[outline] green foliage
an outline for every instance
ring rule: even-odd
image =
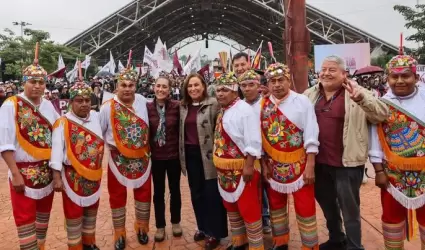
[[[421,63],[425,63],[425,4],[415,5],[416,8],[412,8],[407,6],[399,5],[394,6],[394,10],[398,11],[403,16],[406,21],[405,27],[409,29],[414,29],[418,31],[414,34],[407,37],[406,40],[413,41],[418,42],[416,43],[421,43],[421,47],[412,51],[414,55]]]
[[[36,41],[40,43],[39,58],[39,62],[49,74],[57,69],[57,62],[59,54],[61,54],[64,60],[64,62],[69,68],[73,68],[77,57],[84,61],[85,55],[81,54],[74,48],[67,47],[63,45],[55,43],[50,40],[50,33],[40,30],[24,29],[24,37],[17,36],[10,29],[5,29],[3,34],[0,33],[0,57],[6,65],[5,73],[16,79],[20,78],[24,68],[33,62]]]
[[[376,58],[373,58],[371,61],[371,65],[376,66],[378,66],[384,69],[386,68],[386,64],[390,61],[393,56],[395,56],[396,55],[388,54],[386,55],[382,55]]]

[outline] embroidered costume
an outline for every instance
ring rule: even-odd
[[[271,176],[267,190],[270,207],[270,211],[274,244],[276,249],[281,246],[288,245],[289,239],[288,194],[293,194],[296,215],[302,242],[302,249],[318,249],[318,241],[316,215],[314,189],[314,185],[305,185],[303,179],[308,153],[318,153],[318,126],[313,105],[307,97],[289,90],[287,98],[282,101],[277,99],[272,95],[262,100],[260,117],[261,123],[262,143],[265,161],[271,166]],[[289,70],[284,64],[271,64],[265,73],[268,80],[275,77],[283,76],[290,80]]]
[[[408,96],[401,97],[394,95],[391,90],[381,99],[389,106],[390,116],[386,121],[376,126],[372,126],[370,130],[370,145],[369,156],[372,163],[382,163],[389,180],[389,188],[381,190],[381,199],[383,211],[382,220],[384,238],[386,249],[403,249],[405,236],[409,240],[414,236],[416,223],[418,221],[421,238],[422,248],[425,247],[425,163],[425,107],[425,89],[417,87],[414,93]],[[389,71],[400,72],[409,68],[415,74],[417,61],[408,56],[400,55],[393,58],[387,66]]]
[[[34,105],[23,93],[16,96],[11,97],[4,102],[0,109],[0,116],[2,120],[0,124],[0,152],[13,151],[16,164],[24,180],[25,186],[25,193],[17,193],[11,183],[13,176],[9,169],[9,174],[11,198],[13,213],[18,232],[20,249],[44,249],[45,241],[53,198],[52,173],[49,167],[49,161],[52,143],[52,125],[59,116],[50,102],[41,98],[41,102],[38,106]],[[23,81],[28,81],[33,80],[41,82],[47,80],[47,73],[38,63],[37,55],[38,53],[38,45],[37,43],[36,54],[36,58],[33,65],[26,68],[23,73]],[[34,84],[26,82],[25,84]]]
[[[146,237],[149,230],[149,224],[151,197],[151,164],[149,142],[149,138],[148,117],[146,105],[146,100],[143,96],[136,94],[132,107],[125,106],[116,96],[112,99],[104,103],[100,111],[100,117],[103,134],[110,150],[110,156],[108,162],[108,189],[110,196],[110,205],[112,210],[113,222],[115,233],[115,241],[126,236],[125,226],[127,195],[127,188],[134,189],[135,207],[136,220],[135,225],[135,230]],[[118,78],[118,81],[126,80],[137,81],[137,74],[131,70],[125,69]]]
[[[234,247],[240,247],[249,243],[249,250],[260,249],[264,249],[263,242],[261,212],[261,199],[259,190],[260,180],[260,166],[258,161],[255,162],[255,169],[253,178],[247,185],[242,178],[242,174],[247,153],[259,159],[261,155],[261,139],[259,131],[259,124],[257,116],[253,112],[252,106],[237,98],[229,105],[221,110],[217,118],[214,139],[213,161],[217,169],[219,191],[223,199],[224,205],[227,210],[232,233],[232,242]],[[231,74],[224,74],[218,80],[217,87],[223,86],[237,92],[237,79]]]
[[[62,194],[66,228],[68,237],[68,249],[73,250],[82,250],[91,247],[90,249],[98,249],[95,245],[95,238],[96,218],[99,205],[99,200],[101,193],[100,187],[102,174],[102,162],[104,150],[104,143],[98,115],[95,111],[91,111],[85,119],[80,118],[70,111],[55,122],[53,130],[53,138],[52,153],[50,167],[55,170],[61,172],[61,177],[64,187]],[[90,97],[92,92],[90,87],[83,82],[79,82],[70,88],[70,95],[71,101],[77,96]]]

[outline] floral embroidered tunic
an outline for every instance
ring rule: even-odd
[[[261,107],[261,127],[263,135],[263,148],[266,160],[273,166],[273,170],[272,177],[269,181],[273,189],[279,192],[286,193],[292,193],[296,191],[304,185],[302,176],[306,162],[306,153],[318,153],[318,149],[319,143],[318,139],[319,131],[313,104],[310,101],[306,96],[290,91],[289,96],[279,104],[276,111],[276,99],[272,96],[264,99]],[[296,158],[291,160],[288,158]]]
[[[383,100],[390,108],[390,116],[387,121],[379,125],[374,125],[370,126],[369,143],[369,158],[372,163],[383,163],[385,170],[388,175],[390,183],[388,191],[400,204],[409,209],[416,209],[425,205],[425,163],[425,123],[425,88],[418,87],[416,92],[409,96],[405,97],[398,97],[390,92],[383,96]],[[382,137],[378,136],[381,132]]]
[[[25,137],[24,144],[29,143],[33,143],[37,148],[37,144],[47,148],[51,148],[52,139],[50,130],[45,126],[47,121],[51,127],[59,116],[50,101],[43,98],[38,108],[22,93],[6,100],[0,108],[0,115],[1,119],[0,126],[0,152],[9,151],[15,151],[15,160],[17,163],[27,165],[20,170],[23,175],[26,184],[25,195],[34,199],[40,199],[50,194],[53,190],[51,179],[51,173],[48,173],[48,162],[50,154],[46,156],[37,158],[33,153],[25,150],[28,146],[20,144],[17,135],[25,131],[26,135],[21,134],[21,138]],[[31,188],[27,181],[37,186],[50,183],[41,188]],[[47,120],[44,122],[38,120],[41,118],[34,114],[38,112]],[[17,117],[20,122],[21,131],[17,131]],[[10,171],[8,171],[9,180],[12,176]]]
[[[123,185],[129,188],[137,188],[143,185],[147,180],[150,175],[151,164],[149,144],[149,125],[148,114],[146,105],[147,101],[142,95],[136,94],[134,102],[131,109],[125,107],[116,96],[103,104],[100,110],[100,122],[105,143],[112,147],[109,159],[109,167],[119,182]]]
[[[102,136],[102,131],[100,125],[99,114],[91,110],[89,119],[85,122],[78,118],[73,114],[69,112],[61,119],[56,122],[53,131],[53,137],[52,154],[50,163],[50,167],[55,170],[61,171],[62,179],[66,193],[73,202],[82,207],[86,207],[92,205],[98,201],[101,193],[100,188],[102,163],[104,148],[104,144]],[[73,161],[78,165],[83,164],[81,173],[86,169],[100,172],[100,176],[96,176],[90,179],[86,178],[84,173],[78,174],[78,166],[73,166]],[[73,160],[70,160],[69,154],[72,154]],[[94,175],[89,173],[87,176]],[[66,123],[65,119],[69,120]]]
[[[238,99],[218,115],[215,131],[214,140],[213,160],[217,170],[219,191],[223,199],[228,202],[232,203],[237,201],[244,190],[245,184],[243,180],[241,180],[245,159],[248,154],[259,159],[261,155],[261,137],[258,118],[251,106],[243,101]],[[256,160],[255,167],[259,171],[259,164]]]

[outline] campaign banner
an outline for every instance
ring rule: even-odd
[[[417,65],[417,73],[419,76],[419,83],[423,85],[425,85],[425,65]]]
[[[56,110],[61,116],[68,112],[69,100],[67,99],[54,99],[56,100],[52,100],[51,102]]]
[[[351,44],[342,44],[320,45],[314,45],[315,72],[320,72],[322,63],[325,58],[329,56],[334,55],[340,57],[345,60],[346,66],[352,75],[355,70],[368,66],[370,66],[371,61],[370,50],[370,43],[355,43]]]

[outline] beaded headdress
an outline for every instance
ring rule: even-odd
[[[116,79],[118,82],[125,81],[130,81],[137,82],[138,80],[138,72],[132,69],[131,66],[131,62],[132,50],[130,50],[128,60],[127,67],[119,72],[116,77]]]
[[[265,76],[268,80],[274,77],[278,77],[283,76],[289,79],[291,79],[291,76],[289,68],[285,64],[279,63],[276,63],[269,65],[265,73]]]
[[[259,84],[260,82],[261,77],[256,71],[251,69],[242,74],[238,79],[239,83],[247,82],[254,82]]]
[[[407,55],[396,55],[398,56],[394,56],[388,63],[386,67],[389,73],[402,73],[408,70],[413,71],[411,72],[416,73],[416,68],[418,64],[416,60],[412,57]]]
[[[35,49],[35,55],[33,63],[23,70],[23,82],[25,82],[31,80],[35,80],[40,81],[42,80],[46,82],[47,80],[47,73],[41,65],[40,66],[38,62],[39,52],[39,44],[37,41]]]
[[[83,96],[90,97],[93,92],[91,87],[84,83],[82,75],[81,62],[82,61],[78,61],[78,68],[79,66],[78,75],[78,79],[76,83],[70,88],[69,92],[70,98],[71,100],[75,98],[77,96]]]
[[[234,73],[235,72],[227,72],[229,73],[224,73],[222,74],[216,79],[215,84],[216,88],[223,87],[225,87],[233,91],[238,91],[238,84],[239,82]]]

